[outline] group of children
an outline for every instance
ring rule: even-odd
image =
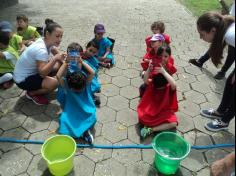
[[[93,137],[90,130],[96,123],[96,106],[100,105],[100,99],[95,94],[101,92],[101,85],[98,80],[98,72],[100,67],[110,68],[116,63],[112,53],[114,44],[114,40],[104,37],[105,32],[105,27],[101,24],[97,24],[94,29],[95,38],[88,43],[85,52],[79,43],[71,43],[68,47],[65,59],[56,75],[59,85],[57,93],[57,99],[61,106],[62,112],[60,116],[60,124],[59,133],[69,135],[75,138],[83,137],[88,143],[93,143]],[[174,60],[171,53],[170,43],[171,45],[170,37],[165,33],[165,27],[164,23],[159,21],[154,23],[151,27],[153,34],[146,39],[147,51],[141,63],[143,69],[142,76],[144,83],[140,88],[140,103],[137,109],[140,124],[142,125],[141,133],[141,137],[145,138],[151,134],[157,132],[171,129],[176,127],[178,123],[175,113],[178,109],[176,82],[172,76],[177,71],[174,65]],[[17,34],[13,33],[10,23],[4,21],[0,23],[0,84],[2,88],[7,89],[13,84],[13,76],[14,66],[24,50],[39,38],[41,37],[37,29],[28,24],[28,19],[24,14],[17,16]],[[46,19],[45,24],[53,20]]]

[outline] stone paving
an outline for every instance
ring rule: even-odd
[[[217,107],[221,98],[225,81],[217,81],[212,78],[217,71],[209,62],[202,71],[188,64],[188,59],[200,56],[206,50],[207,45],[200,41],[195,25],[196,19],[185,10],[183,6],[173,0],[158,1],[154,0],[117,0],[113,1],[103,0],[66,0],[49,1],[45,0],[36,1],[26,0],[20,0],[20,4],[0,11],[0,19],[10,20],[13,24],[17,13],[24,13],[30,16],[30,22],[35,25],[41,25],[46,17],[52,18],[64,27],[65,33],[61,49],[65,50],[67,45],[73,41],[77,41],[83,45],[93,37],[93,26],[99,22],[105,23],[107,30],[107,35],[116,39],[115,50],[114,50],[117,63],[112,70],[101,70],[100,77],[102,84],[102,106],[97,111],[98,122],[95,127],[95,143],[111,145],[150,143],[151,139],[141,142],[137,132],[137,117],[136,108],[139,101],[138,94],[138,87],[142,82],[139,76],[140,72],[139,62],[145,51],[144,38],[150,34],[150,24],[156,20],[163,20],[167,27],[167,33],[171,35],[173,40],[172,46],[176,64],[178,68],[178,73],[175,77],[178,84],[178,96],[180,108],[178,113],[179,121],[178,133],[185,137],[193,145],[208,145],[220,143],[234,143],[235,127],[233,121],[228,132],[212,133],[205,130],[204,125],[208,120],[200,116],[200,108]],[[50,96],[51,102],[49,106],[36,106],[24,97],[24,92],[15,87],[6,91],[0,91],[0,136],[34,140],[43,140],[55,134],[58,127],[58,117],[57,113],[60,109],[54,95]],[[75,167],[71,176],[153,176],[157,175],[153,165],[154,152],[147,150],[94,150],[86,149],[77,151],[75,159]],[[40,155],[40,146],[16,144],[0,143],[0,176],[31,176],[50,175],[45,164]],[[209,150],[199,151],[192,150],[191,155],[182,163],[182,167],[177,175],[188,176],[194,175],[203,176],[209,175],[209,164],[222,157],[232,150],[226,149]]]

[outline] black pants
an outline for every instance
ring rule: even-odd
[[[222,122],[223,121],[225,123],[229,123],[235,116],[235,83],[232,84],[232,79],[235,73],[235,71],[233,71],[233,72],[229,77],[227,80],[226,85],[224,91],[223,97],[220,105],[217,111],[221,114],[223,114]]]
[[[229,46],[228,51],[228,55],[225,63],[221,70],[221,72],[226,73],[232,65],[234,63],[235,59],[235,48],[233,46]],[[209,60],[210,59],[210,55],[208,50],[207,53],[201,57],[198,61],[199,62],[202,64],[203,64]]]

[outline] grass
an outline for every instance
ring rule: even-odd
[[[199,16],[208,11],[221,11],[222,8],[220,2],[219,4],[219,0],[178,0],[187,7],[195,16]],[[225,1],[229,7],[230,6],[233,2],[233,0],[225,0]]]

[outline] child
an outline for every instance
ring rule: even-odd
[[[16,19],[17,21],[17,27],[18,35],[22,36],[23,38],[23,43],[27,46],[31,45],[35,40],[41,37],[40,35],[37,31],[36,27],[30,26],[28,22],[29,21],[27,16],[23,15],[18,15]]]
[[[101,90],[101,85],[99,81],[98,80],[99,62],[95,56],[98,53],[99,47],[95,41],[90,41],[87,45],[86,50],[82,55],[82,59],[90,66],[92,67],[96,74],[92,81],[91,86],[92,92],[93,98],[94,96],[94,101],[96,106],[100,106],[101,103],[100,98],[101,97],[96,96],[95,93],[99,93]]]
[[[94,139],[92,133],[91,135],[90,129],[95,125],[96,121],[96,107],[93,101],[91,93],[91,82],[95,74],[94,70],[87,64],[81,59],[80,54],[82,47],[76,43],[71,43],[68,48],[68,55],[67,62],[64,62],[57,74],[57,78],[61,86],[59,87],[58,92],[58,100],[62,107],[63,111],[60,117],[60,124],[59,133],[62,134],[69,135],[75,138],[79,138],[82,136],[88,143],[92,144]]]
[[[0,31],[3,32],[7,33],[9,35],[10,39],[9,45],[17,51],[18,51],[19,56],[24,50],[25,48],[25,45],[23,43],[23,38],[20,36],[14,33],[13,33],[11,24],[7,21],[4,21],[0,22]]]
[[[170,45],[171,41],[170,36],[166,34],[165,33],[165,24],[161,21],[156,21],[158,22],[154,22],[151,26],[151,30],[155,36],[155,34],[162,34],[164,36],[166,44],[169,45]],[[146,51],[148,52],[152,49],[151,44],[151,40],[149,40],[153,37],[151,36],[150,36],[145,39],[145,40],[147,48]]]
[[[177,70],[174,64],[174,60],[172,56],[172,52],[170,46],[166,45],[161,46],[158,50],[157,54],[160,58],[161,59],[160,63],[155,64],[158,66],[162,65],[165,69],[171,76],[175,74],[177,71]],[[140,88],[140,97],[142,98],[143,95],[146,89],[147,85],[145,84],[143,84]],[[145,72],[144,73],[145,75]]]
[[[154,132],[158,132],[162,131],[169,130],[176,127],[178,123],[177,118],[175,114],[178,110],[177,94],[176,87],[176,83],[173,77],[162,67],[154,67],[151,63],[144,77],[144,81],[147,86],[147,88],[137,110],[139,119],[139,122],[145,127],[141,131],[141,137],[145,138],[150,135]],[[152,80],[149,79],[152,73],[154,73]]]
[[[7,89],[11,87],[13,84],[13,74],[14,68],[18,58],[19,58],[18,52],[14,50],[15,49],[10,46],[9,45],[10,39],[8,34],[4,32],[0,32],[0,85],[3,89]]]
[[[104,37],[105,31],[106,33],[104,25],[101,24],[97,24],[94,29],[95,37],[95,39],[94,39],[98,44],[99,45],[98,60],[100,61],[100,65],[107,68],[111,68],[115,63],[115,60],[111,51],[111,48],[113,44],[108,38]]]

